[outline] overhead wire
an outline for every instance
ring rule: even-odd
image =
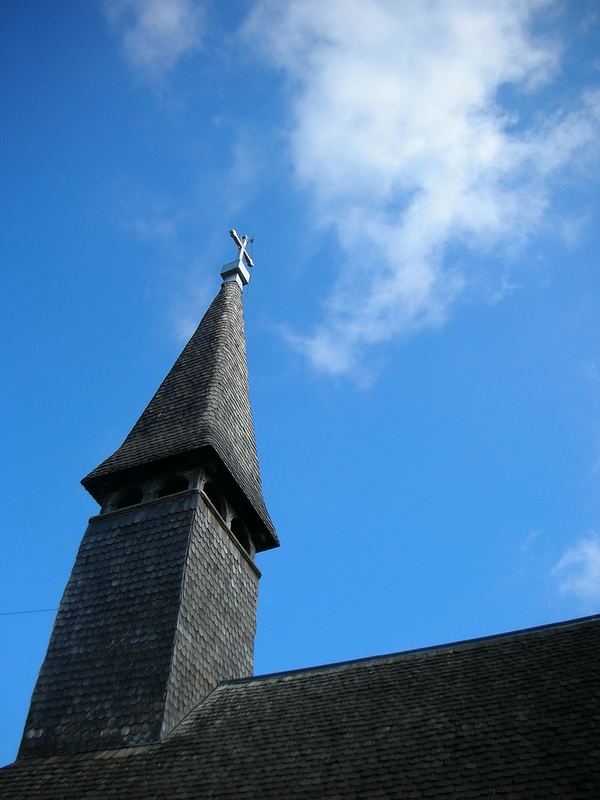
[[[19,615],[28,614],[32,614],[50,612],[54,612],[58,610],[57,608],[48,608],[44,609],[25,610],[15,611],[0,611],[0,616]]]

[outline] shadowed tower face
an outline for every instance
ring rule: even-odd
[[[34,691],[18,758],[109,748],[160,740],[221,681],[252,675],[259,572],[254,563],[255,552],[278,546],[277,537],[263,499],[249,398],[242,300],[242,291],[249,278],[246,238],[231,232],[239,250],[238,259],[222,269],[223,284],[196,331],[122,445],[81,482],[100,504],[101,512],[90,520],[59,608],[48,650]]]

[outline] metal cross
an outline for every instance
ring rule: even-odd
[[[240,237],[235,229],[231,229],[229,232],[231,237],[236,245],[239,249],[238,259],[238,263],[241,264],[242,260],[244,261],[249,268],[254,268],[254,263],[246,249],[248,244],[252,243],[254,239],[250,239],[247,235],[243,235]]]

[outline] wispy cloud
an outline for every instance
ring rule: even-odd
[[[343,256],[339,276],[326,302],[323,319],[317,329],[289,337],[316,367],[329,373],[357,375],[367,346],[445,322],[457,298],[474,283],[466,254],[517,253],[549,212],[556,178],[594,149],[600,130],[600,94],[592,92],[570,100],[569,108],[534,115],[537,90],[548,87],[559,72],[561,53],[559,42],[534,35],[531,28],[538,12],[548,13],[555,4],[545,0],[463,0],[398,3],[394,0],[291,0],[285,3],[259,0],[246,25],[246,33],[288,78],[290,103],[289,143],[297,180],[312,196],[317,219],[335,230]],[[527,114],[520,118],[501,104],[499,92],[510,89],[526,101]],[[461,247],[461,259],[452,258]]]
[[[124,53],[131,66],[145,77],[153,81],[161,81],[176,64],[182,56],[198,48],[202,37],[204,15],[202,7],[194,0],[106,0],[104,6],[107,17],[120,34]]]
[[[172,329],[178,341],[184,343],[192,336],[202,317],[203,310],[211,299],[211,292],[212,284],[207,278],[207,271],[204,264],[192,264],[187,270],[192,279],[186,283],[186,291],[179,294],[171,305],[171,317]]]
[[[536,543],[539,539],[541,534],[539,530],[534,529],[529,532],[522,541],[520,547],[522,553],[525,554],[530,552]]]
[[[582,539],[573,546],[567,549],[551,572],[559,581],[560,592],[574,594],[580,601],[589,602],[600,601],[600,535],[593,533]]]
[[[137,236],[142,239],[162,239],[170,237],[175,233],[176,227],[174,220],[170,219],[146,219],[139,217],[126,224],[126,227]]]
[[[259,182],[260,172],[266,156],[259,143],[248,131],[242,131],[237,133],[230,155],[230,166],[224,171],[222,182],[223,198],[219,200],[223,207],[231,215],[237,214],[250,200],[254,191],[254,185]]]
[[[592,357],[584,360],[581,365],[583,374],[591,386],[593,393],[594,401],[596,408],[595,430],[593,434],[595,441],[595,453],[591,470],[592,474],[596,475],[600,473],[600,412],[600,382],[600,358],[596,357]]]
[[[600,359],[587,358],[583,361],[581,367],[583,375],[592,385],[596,390],[600,390]]]

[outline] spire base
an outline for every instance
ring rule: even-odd
[[[242,291],[244,286],[248,284],[250,280],[250,272],[244,263],[242,259],[238,259],[223,266],[220,273],[222,278],[223,284],[233,282],[237,283]]]

